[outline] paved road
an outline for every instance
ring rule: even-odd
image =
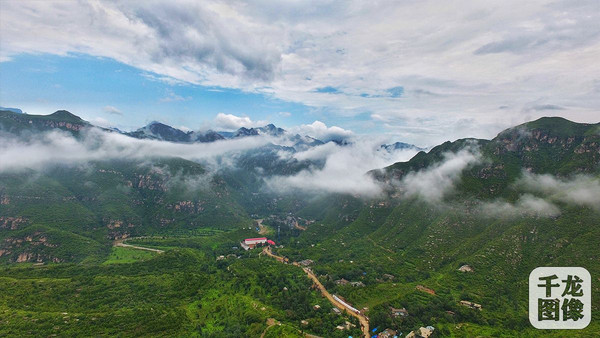
[[[318,279],[317,277],[309,268],[303,267],[304,272],[308,275],[318,288],[320,291],[334,306],[343,311],[345,310],[347,313],[357,318],[360,322],[364,337],[370,338],[368,318],[362,314],[354,312],[348,308],[343,304],[333,298],[333,297],[326,289]],[[288,260],[284,257],[275,255],[271,252],[270,247],[263,248],[263,253],[269,256],[274,258],[280,262],[284,262]],[[291,264],[298,266],[299,265],[295,262]]]
[[[128,238],[130,239],[125,239],[115,240],[113,244],[113,246],[118,247],[122,247],[135,249],[149,251],[158,253],[162,253],[165,251],[163,250],[157,249],[144,247],[127,244],[124,243],[126,240],[135,239],[137,238]]]

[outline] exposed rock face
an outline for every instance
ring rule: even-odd
[[[162,180],[158,179],[152,175],[146,175],[140,174],[135,177],[134,182],[132,182],[133,186],[144,189],[153,190],[163,191],[163,192],[167,191],[167,184]]]
[[[45,121],[44,126],[48,127],[49,128],[57,128],[66,129],[74,131],[79,131],[85,127],[85,125],[81,124],[67,122],[59,121]]]
[[[191,201],[181,201],[174,204],[171,204],[166,207],[169,209],[171,209],[176,212],[184,212],[188,213],[195,214],[202,212],[204,209],[203,204],[206,202],[202,201],[195,202]]]
[[[7,196],[0,196],[0,205],[9,205],[10,203],[10,198]]]
[[[135,224],[130,222],[128,222],[121,220],[116,220],[111,219],[107,220],[104,220],[105,223],[107,228],[112,230],[112,229],[124,227],[131,228],[135,227]]]
[[[19,216],[14,217],[0,216],[0,229],[6,229],[15,230],[19,228],[23,225],[25,225],[29,223],[29,219]]]
[[[55,248],[59,246],[50,242],[46,236],[46,235],[40,232],[34,232],[34,233],[21,237],[10,237],[5,239],[0,245],[0,257],[8,257],[9,262],[34,262],[38,263],[53,262],[62,262],[63,260],[48,253],[44,250],[39,248]]]

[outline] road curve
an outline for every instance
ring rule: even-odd
[[[122,247],[135,249],[149,251],[158,253],[162,253],[165,251],[163,250],[157,249],[144,247],[127,244],[123,242],[127,239],[121,239],[119,240],[115,240],[113,244],[114,247]],[[135,238],[128,238],[131,239],[137,239]]]
[[[367,317],[359,313],[357,313],[346,307],[346,306],[335,299],[333,297],[326,289],[318,279],[316,275],[307,267],[302,267],[303,270],[314,283],[318,288],[322,294],[324,296],[337,308],[357,318],[360,322],[364,337],[370,338],[369,326],[369,322]],[[282,263],[288,260],[284,257],[275,255],[271,252],[270,247],[263,248],[263,253],[273,258]],[[295,261],[292,265],[299,266]]]

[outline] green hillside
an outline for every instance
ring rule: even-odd
[[[600,205],[568,203],[558,195],[530,192],[532,196],[555,204],[561,213],[549,217],[535,214],[487,213],[507,204],[517,204],[524,192],[521,181],[525,171],[534,174],[552,174],[565,182],[584,173],[590,183],[600,183],[600,124],[586,125],[555,118],[545,118],[504,131],[491,141],[466,139],[445,143],[432,149],[429,153],[422,152],[407,162],[394,164],[382,171],[373,172],[388,188],[388,198],[378,200],[351,199],[342,203],[328,203],[327,214],[317,206],[323,205],[321,200],[303,211],[319,220],[297,239],[290,239],[287,247],[278,251],[297,260],[310,258],[316,262],[315,269],[327,286],[359,307],[368,307],[373,327],[392,327],[406,333],[420,326],[433,325],[439,328],[442,335],[472,336],[481,335],[536,336],[563,336],[565,332],[533,330],[528,320],[527,278],[530,272],[537,266],[584,266],[594,278],[600,275],[600,264],[597,245],[600,241]],[[428,202],[418,197],[401,197],[402,185],[395,189],[394,184],[410,173],[434,168],[446,159],[448,153],[456,153],[463,149],[469,149],[482,155],[480,161],[464,169],[454,189],[435,202]],[[587,329],[568,333],[576,336],[589,336],[600,331],[600,323],[595,318]],[[405,318],[393,318],[390,314],[390,306],[407,309],[410,315]],[[594,285],[592,312],[600,310],[600,288]],[[473,310],[460,305],[462,299],[483,305],[483,311]],[[364,287],[338,285],[335,281],[342,279],[364,283]],[[436,297],[415,289],[418,284],[435,290]],[[475,272],[459,272],[458,267],[468,264]]]
[[[236,156],[238,166],[211,173],[202,164],[178,158],[149,158],[144,161],[122,160],[94,161],[79,165],[55,165],[36,170],[0,173],[0,322],[0,335],[86,335],[248,337],[311,334],[330,337],[360,336],[357,327],[344,332],[334,328],[351,318],[333,314],[331,305],[314,290],[302,270],[292,265],[281,264],[254,251],[239,250],[239,241],[257,234],[253,219],[264,219],[263,225],[283,246],[274,251],[294,261],[313,259],[311,267],[329,292],[341,296],[368,315],[371,328],[392,328],[405,334],[421,326],[434,325],[437,336],[566,336],[566,332],[533,330],[528,320],[527,276],[537,266],[584,266],[595,281],[600,275],[598,248],[600,241],[600,205],[595,205],[594,191],[600,184],[600,124],[581,124],[558,118],[544,118],[505,130],[491,140],[465,139],[444,143],[405,162],[371,172],[385,192],[377,198],[332,194],[279,193],[265,190],[262,174],[291,174],[316,163],[279,161],[274,148]],[[2,111],[0,122],[3,131],[25,139],[36,133],[59,128],[77,132],[72,126],[89,126],[64,111],[44,117],[17,117]],[[412,193],[410,182],[432,180],[432,190],[440,188],[438,195]],[[588,328],[567,335],[586,337],[600,333],[600,323],[595,316]],[[161,253],[113,245],[115,240],[138,237],[126,243],[165,251]],[[592,313],[600,309],[600,288],[593,283]],[[392,317],[390,307],[407,309],[408,317]],[[481,311],[460,305],[460,300],[481,304]],[[448,167],[444,164],[461,156],[468,159]],[[467,264],[472,272],[457,270]],[[283,325],[267,326],[275,320]]]

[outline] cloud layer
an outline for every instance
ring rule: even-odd
[[[0,172],[19,171],[25,169],[40,170],[49,165],[75,165],[92,161],[98,161],[118,159],[144,160],[163,157],[178,157],[196,161],[211,162],[218,157],[259,147],[267,144],[268,139],[260,137],[248,137],[241,139],[226,140],[209,143],[180,144],[161,141],[136,139],[116,133],[103,132],[97,129],[90,129],[84,133],[80,140],[67,133],[60,131],[55,131],[44,133],[27,141],[18,140],[13,137],[0,135]]]
[[[381,140],[365,139],[358,139],[349,145],[341,146],[332,142],[322,145],[294,154],[293,158],[301,160],[325,161],[322,168],[312,167],[290,176],[279,176],[266,179],[267,186],[276,191],[289,191],[290,189],[312,193],[334,193],[351,194],[371,197],[379,195],[383,190],[381,183],[375,180],[372,176],[367,174],[368,171],[385,167],[400,161],[406,161],[416,154],[417,150],[401,150],[389,153],[380,149]]]
[[[536,175],[524,171],[523,176],[514,184],[519,188],[524,190],[543,194],[548,198],[557,201],[570,204],[594,208],[600,211],[600,178],[596,178],[584,175],[578,175],[568,179],[560,178],[550,175]]]
[[[362,1],[297,1],[272,3],[259,0],[245,2],[212,0],[200,3],[190,0],[152,1],[5,1],[0,12],[0,32],[3,38],[0,60],[8,60],[19,53],[86,54],[111,58],[149,72],[170,83],[188,83],[241,89],[307,105],[321,111],[340,116],[368,116],[368,121],[417,144],[433,144],[460,136],[490,137],[504,127],[545,115],[560,115],[581,121],[597,122],[597,112],[600,107],[600,69],[596,66],[600,55],[600,13],[596,1],[513,1],[483,2],[461,1],[448,5],[438,1],[401,2],[384,0],[368,4]],[[187,98],[167,95],[166,100],[179,100]]]
[[[419,197],[430,203],[440,203],[445,195],[453,190],[456,184],[460,179],[462,172],[467,168],[480,162],[481,160],[481,155],[478,149],[474,147],[467,147],[455,153],[451,152],[444,154],[444,159],[440,162],[420,171],[415,172],[411,172],[404,176],[398,184],[401,191],[405,196],[412,197]]]

